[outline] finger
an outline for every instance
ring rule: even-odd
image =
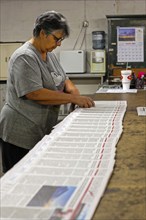
[[[91,107],[95,106],[95,103],[92,98],[88,97],[88,101],[90,102],[91,106]]]
[[[95,106],[95,103],[93,99],[90,99],[90,100],[92,104],[92,106]]]
[[[89,105],[90,107],[94,107],[95,105],[94,101],[91,99],[89,101]]]

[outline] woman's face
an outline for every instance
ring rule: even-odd
[[[61,46],[61,43],[64,38],[64,32],[61,30],[57,30],[46,34],[43,30],[40,33],[40,44],[42,52],[50,52],[54,50],[57,46]]]

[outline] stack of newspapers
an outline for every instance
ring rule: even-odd
[[[122,122],[126,109],[127,105],[126,101],[96,101],[94,107],[87,109],[77,108],[55,127],[50,135],[46,135],[27,155],[0,179],[1,191],[1,219],[15,219],[23,220],[27,219],[50,220],[87,220],[91,219],[98,204],[105,190],[114,168],[115,160],[116,146],[123,130]]]

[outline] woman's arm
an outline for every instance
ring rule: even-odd
[[[68,80],[65,81],[65,92],[72,94],[80,95],[80,93],[76,86],[72,83],[72,81],[68,79]],[[76,104],[71,103],[69,109],[69,113],[71,113],[75,108]]]
[[[67,93],[78,95],[80,95],[80,93],[76,86],[73,84],[71,80],[67,79],[65,82],[65,87],[64,91]]]
[[[57,105],[71,103],[75,105],[77,105],[84,108],[89,108],[95,105],[93,100],[89,97],[85,96],[81,96],[78,90],[75,86],[70,80],[66,80],[65,83],[65,91],[63,92],[56,91],[43,88],[33,92],[26,94],[26,98],[30,100],[33,100],[40,104],[47,105]]]

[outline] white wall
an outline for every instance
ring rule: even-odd
[[[81,30],[83,21],[86,20],[89,22],[89,27],[87,28],[85,40],[83,44],[82,48],[80,48],[83,37],[84,31],[81,33],[79,40],[75,49],[92,49],[92,31],[99,31],[104,30],[107,34],[107,24],[106,15],[140,14],[146,14],[146,0],[63,0],[1,0],[0,3],[0,41],[5,42],[21,41],[25,41],[31,37],[34,22],[37,16],[41,13],[48,10],[55,10],[60,12],[66,16],[68,20],[71,30],[70,37],[63,42],[61,49],[73,49],[77,38]],[[56,53],[58,53],[60,49],[57,49]]]
[[[6,42],[25,41],[30,38],[32,34],[33,26],[35,20],[38,15],[45,11],[50,10],[55,10],[60,12],[67,17],[70,27],[71,32],[70,37],[63,42],[61,47],[54,51],[58,56],[60,49],[73,49],[76,41],[81,30],[83,21],[86,20],[89,22],[89,26],[87,29],[84,42],[82,48],[80,48],[84,33],[83,31],[81,34],[79,40],[75,49],[92,49],[92,31],[105,31],[107,34],[107,22],[106,15],[142,14],[146,14],[146,0],[63,0],[0,0],[0,42]],[[81,93],[90,93],[89,88],[93,93],[93,87],[96,92],[96,89],[92,84],[90,85],[85,85],[85,89],[81,88]],[[94,85],[96,88],[97,83],[95,79]],[[1,96],[2,101],[3,103],[3,96]],[[79,85],[80,87],[83,85]]]

